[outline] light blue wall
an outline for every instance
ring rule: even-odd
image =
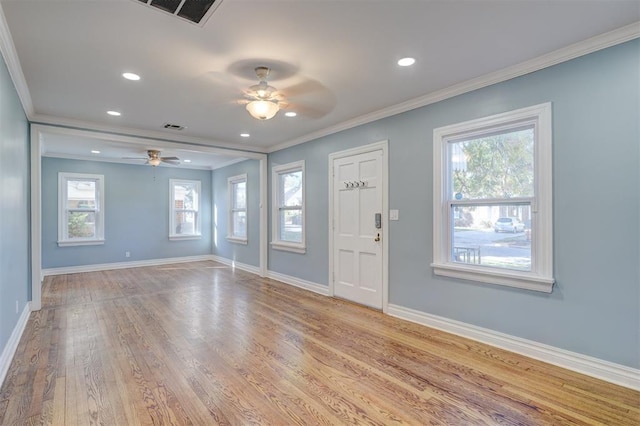
[[[203,255],[211,255],[211,171],[164,167],[156,167],[51,158],[44,157],[42,163],[42,268],[63,267]],[[58,172],[102,174],[105,178],[105,244],[93,246],[57,247],[58,212],[57,208]],[[197,240],[169,241],[169,179],[188,179],[201,181],[201,202],[202,238]],[[125,258],[125,251],[130,251],[131,257]]]
[[[214,199],[214,230],[213,253],[219,256],[259,268],[260,240],[260,162],[256,160],[248,160],[213,171]],[[247,245],[226,241],[228,231],[228,199],[227,178],[247,173],[248,219],[248,241]]]
[[[0,59],[0,354],[4,349],[30,296],[29,213],[29,139],[28,122],[4,61]],[[19,305],[19,313],[16,313],[16,300]]]
[[[387,139],[390,145],[390,208],[400,210],[400,221],[390,223],[390,303],[456,320],[636,368],[640,368],[640,150],[640,41],[636,40],[518,78],[399,115],[381,120],[269,155],[269,166],[306,159],[306,212],[308,249],[305,255],[269,250],[269,269],[321,284],[328,284],[327,155],[332,152]],[[552,294],[548,294],[436,277],[429,265],[433,258],[432,247],[432,134],[434,128],[545,102],[553,103],[554,238],[555,286]]]

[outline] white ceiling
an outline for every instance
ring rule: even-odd
[[[206,145],[264,152],[313,138],[385,113],[393,107],[522,63],[589,38],[640,22],[640,0],[412,0],[224,0],[202,28],[133,0],[0,0],[28,94],[27,113],[32,121]],[[274,119],[262,122],[252,118],[238,102],[246,88],[257,82],[253,69],[262,65],[272,67],[271,85],[282,91],[299,115],[289,119],[280,112]],[[68,150],[88,145],[57,140],[47,147],[49,152]],[[403,56],[416,57],[415,66],[401,69],[395,62]],[[143,79],[135,83],[120,77],[125,71],[139,73]],[[162,129],[165,122],[187,126],[181,131]],[[118,157],[125,156],[126,146],[113,145]],[[134,148],[140,152],[151,147],[143,140]],[[108,116],[106,110],[121,111],[121,117]],[[252,134],[250,138],[239,137],[244,132]]]

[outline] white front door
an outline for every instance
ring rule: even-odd
[[[383,308],[383,242],[382,238],[383,188],[383,150],[374,151],[333,159],[333,230],[333,273],[334,295],[361,304],[379,309]],[[379,225],[375,222],[378,214]]]

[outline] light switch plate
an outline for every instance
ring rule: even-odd
[[[399,220],[399,210],[395,209],[389,211],[389,220],[395,221]]]

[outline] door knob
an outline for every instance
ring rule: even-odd
[[[380,235],[380,233],[378,232],[376,237],[374,239],[375,242],[379,242],[381,240]]]

